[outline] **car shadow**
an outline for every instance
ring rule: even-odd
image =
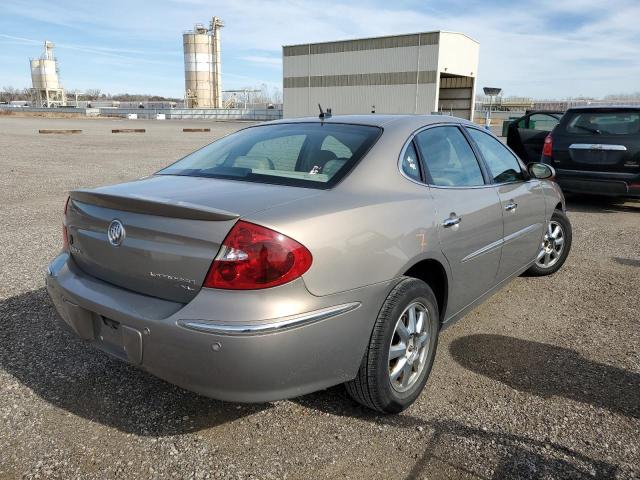
[[[110,357],[86,344],[60,326],[56,320],[56,313],[44,288],[0,301],[0,367],[10,374],[47,402],[81,417],[131,433],[146,436],[163,436],[184,434],[226,423],[271,407],[270,404],[243,405],[213,400],[174,386],[125,363]]]
[[[410,414],[411,409],[399,415],[382,415],[363,407],[351,400],[343,387],[339,386],[292,400],[302,406],[333,415],[353,418],[371,423],[380,428],[390,427],[405,430],[404,437],[413,444],[422,443],[422,450],[405,478],[409,480],[421,478],[451,478],[464,477],[502,479],[575,478],[615,478],[618,467],[610,463],[589,457],[571,449],[549,440],[542,441],[519,435],[470,426],[453,419],[424,420]],[[490,477],[485,474],[489,468],[494,472]]]
[[[591,458],[554,442],[537,440],[519,435],[468,426],[454,420],[431,421],[433,433],[421,457],[415,464],[406,478],[410,480],[429,477],[430,472],[438,477],[443,470],[451,473],[451,477],[466,476],[499,480],[506,479],[579,478],[616,478],[618,467],[607,462]],[[478,461],[477,457],[493,459],[491,467]],[[491,470],[491,475],[486,474],[486,470]]]
[[[543,397],[560,396],[580,402],[585,403],[633,418],[640,418],[640,403],[637,396],[640,391],[640,374],[589,360],[572,350],[552,345],[500,335],[477,334],[459,338],[453,341],[449,348],[451,354],[456,361],[469,370],[501,382],[519,391],[524,391]]]
[[[631,212],[640,213],[640,200],[616,197],[605,196],[567,193],[566,198],[567,210],[571,211],[587,213],[604,213]]]

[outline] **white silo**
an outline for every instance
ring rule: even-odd
[[[185,105],[189,108],[222,108],[221,80],[220,41],[220,30],[224,25],[220,18],[213,16],[208,29],[203,24],[197,24],[192,31],[188,31],[183,34],[183,42],[185,69]]]
[[[66,105],[66,100],[65,93],[59,81],[58,73],[59,73],[58,65],[53,53],[54,44],[46,40],[44,45],[45,49],[43,55],[37,59],[30,59],[30,63],[32,83],[32,94],[34,101],[34,105],[38,107],[47,107]]]

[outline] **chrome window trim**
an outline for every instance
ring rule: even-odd
[[[413,183],[424,187],[440,189],[474,189],[492,187],[497,184],[487,183],[482,185],[464,186],[448,186],[434,185],[427,182],[419,182],[405,174],[402,169],[402,161],[407,148],[413,141],[418,134],[428,129],[438,127],[448,126],[457,128],[466,126],[466,124],[454,122],[442,122],[423,126],[413,131],[405,142],[401,150],[398,160],[398,169],[401,175],[408,180]],[[471,143],[469,146],[473,149]],[[479,163],[480,159],[476,158]]]
[[[339,315],[357,309],[361,304],[359,301],[321,309],[291,316],[274,319],[258,323],[250,323],[240,322],[234,323],[200,319],[178,319],[177,324],[187,329],[204,333],[239,336],[265,334],[279,332],[307,325]]]

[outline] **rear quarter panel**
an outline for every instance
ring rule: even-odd
[[[307,247],[313,255],[313,266],[303,277],[310,292],[315,295],[326,295],[387,281],[403,274],[410,266],[423,259],[434,258],[446,266],[438,241],[433,205],[426,188],[402,178],[402,182],[406,182],[406,192],[379,191],[368,194],[327,191],[320,196],[253,215],[249,220],[269,227],[295,239]]]

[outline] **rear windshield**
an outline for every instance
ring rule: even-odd
[[[567,113],[565,132],[580,135],[623,135],[636,134],[640,132],[640,112],[636,111],[631,111],[627,112],[581,112]]]
[[[318,188],[329,188],[342,178],[373,145],[381,133],[379,127],[344,124],[312,123],[293,123],[251,127],[225,137],[212,143],[158,172],[158,174],[209,177]]]

